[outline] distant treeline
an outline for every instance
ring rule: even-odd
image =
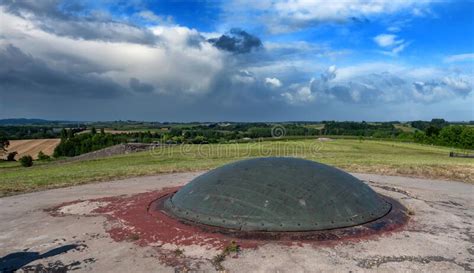
[[[74,156],[122,143],[130,142],[155,143],[174,143],[179,144],[183,143],[196,144],[219,143],[232,143],[251,139],[279,137],[353,136],[363,139],[389,139],[397,141],[406,141],[468,149],[474,149],[474,127],[470,125],[454,125],[442,119],[435,119],[431,121],[414,121],[409,123],[389,122],[372,123],[368,122],[350,122],[324,121],[320,123],[311,123],[307,122],[278,124],[272,123],[230,123],[188,124],[168,125],[168,127],[152,128],[153,132],[148,131],[113,134],[105,133],[103,128],[99,129],[92,128],[90,133],[78,133],[86,128],[64,129],[59,130],[48,127],[24,126],[0,126],[0,131],[10,139],[35,138],[49,138],[60,137],[61,141],[54,154],[55,157],[68,156]]]
[[[168,132],[163,135],[164,140],[169,140],[180,143],[190,143],[194,144],[209,143],[223,143],[248,138],[254,139],[257,138],[268,138],[274,136],[313,136],[319,134],[319,130],[312,128],[308,128],[301,125],[293,124],[277,125],[262,123],[240,123],[241,124],[218,125],[220,124],[203,125],[181,128],[171,128]]]
[[[274,136],[276,126],[283,128],[284,137],[299,136],[355,136],[363,138],[388,139],[446,146],[469,149],[474,149],[473,143],[474,139],[473,133],[474,127],[467,125],[453,125],[442,119],[434,119],[431,121],[415,121],[405,124],[398,122],[383,122],[379,123],[359,122],[348,122],[324,121],[316,128],[315,124],[295,123],[288,123],[279,125],[266,123],[243,123],[217,124],[200,125],[185,127],[172,127],[166,132],[160,134],[158,139],[154,136],[149,138],[154,140],[171,142],[176,143],[191,143],[195,144],[206,143],[223,143],[232,142],[248,138],[268,138]],[[399,129],[403,126],[405,130]]]
[[[402,130],[398,129],[391,123],[379,123],[375,124],[364,122],[339,122],[332,121],[324,123],[325,127],[319,131],[325,135],[338,135],[357,136],[379,138],[393,138],[404,132]]]
[[[59,138],[62,128],[61,127],[57,128],[48,126],[36,126],[10,125],[8,126],[0,126],[0,130],[9,140],[32,139],[40,139],[55,138]],[[84,128],[78,128],[70,129],[74,132],[78,132],[84,130],[85,126]]]

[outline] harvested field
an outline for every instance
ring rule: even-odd
[[[7,150],[8,152],[12,152],[16,151],[18,154],[15,159],[17,159],[25,155],[31,155],[35,160],[40,151],[47,155],[52,155],[56,146],[60,143],[60,139],[30,139],[26,140],[11,140]]]

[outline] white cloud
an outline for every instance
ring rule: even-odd
[[[426,5],[432,1],[426,0],[419,1],[413,0],[373,0],[369,1],[363,0],[330,1],[324,0],[288,0],[280,1],[262,0],[258,1],[244,0],[234,0],[224,6],[229,21],[240,22],[251,16],[255,19],[255,12],[260,16],[256,17],[263,21],[271,32],[278,33],[295,31],[325,22],[343,22],[361,18],[363,19],[388,14],[394,14],[404,10],[409,11],[416,8],[419,12],[423,11]],[[264,12],[263,16],[257,12]]]
[[[151,11],[147,10],[145,10],[138,13],[137,12],[137,16],[141,17],[143,19],[152,23],[165,24],[173,24],[174,22],[174,20],[172,16],[163,16],[157,15]]]
[[[394,48],[393,48],[391,52],[396,55],[397,54],[405,49],[408,45],[408,43],[403,43],[398,46]]]
[[[372,63],[362,63],[354,65],[341,67],[337,68],[337,79],[340,81],[348,81],[356,77],[363,75],[384,71],[388,71],[394,74],[398,74],[407,69],[406,67],[386,62],[374,62]]]
[[[379,46],[384,47],[391,47],[395,45],[397,45],[403,42],[403,40],[396,40],[396,38],[397,36],[393,34],[381,34],[374,37],[374,40]]]
[[[443,100],[447,100],[452,99],[456,97],[456,91],[451,88],[451,87],[446,85],[442,82],[434,81],[429,82],[414,82],[412,91],[413,97],[416,101],[424,102],[427,103],[431,103]]]
[[[467,54],[463,54],[451,55],[444,58],[444,62],[448,63],[459,62],[474,62],[474,53],[465,53]]]
[[[289,103],[292,104],[296,104],[313,102],[316,98],[311,91],[310,87],[308,86],[302,86],[300,87],[299,87],[295,90],[282,93],[282,97]]]
[[[420,17],[425,17],[430,16],[434,17],[438,16],[429,8],[426,8],[416,7],[412,9],[411,13],[413,16]]]
[[[234,83],[253,84],[256,80],[256,79],[252,73],[246,70],[241,70],[231,76],[231,81]]]
[[[108,41],[65,36],[39,27],[34,21],[4,12],[0,9],[2,24],[0,31],[0,49],[12,44],[23,52],[32,56],[40,63],[44,62],[52,70],[70,72],[80,71],[94,77],[84,77],[79,79],[99,78],[110,79],[128,93],[138,89],[142,94],[161,93],[160,100],[166,97],[172,99],[207,94],[206,100],[214,100],[215,105],[223,105],[222,101],[228,101],[228,105],[244,104],[249,101],[259,106],[268,104],[274,97],[278,103],[303,104],[320,103],[335,100],[351,103],[362,103],[412,101],[434,102],[444,99],[467,96],[472,93],[472,81],[464,75],[453,75],[440,68],[403,66],[392,63],[363,63],[351,66],[330,66],[327,62],[332,62],[330,56],[339,54],[326,45],[303,42],[283,43],[265,43],[265,50],[247,55],[235,56],[223,52],[207,42],[204,37],[219,36],[218,33],[201,33],[194,29],[178,26],[160,25],[147,28],[146,32],[154,38],[151,44],[140,43],[125,39]],[[396,35],[384,33],[373,39],[384,51],[394,54],[401,52],[408,44]],[[134,32],[120,24],[108,26],[115,32],[135,36]],[[471,53],[446,57],[448,62],[472,58]],[[326,59],[317,59],[313,57],[330,57]]]
[[[401,28],[398,26],[391,26],[387,28],[387,31],[393,32],[397,32],[401,31]]]
[[[470,92],[472,88],[472,84],[466,79],[459,77],[448,76],[443,78],[442,83],[443,83],[449,87],[462,93],[466,93],[466,95]]]
[[[216,32],[200,32],[200,33],[204,38],[209,39],[218,38],[222,36],[223,34],[224,33]]]
[[[332,79],[336,77],[336,71],[337,69],[335,65],[330,65],[332,66],[329,66],[327,70],[327,74],[328,74],[331,76],[328,78]]]
[[[409,42],[406,42],[402,39],[398,39],[396,34],[381,34],[374,37],[374,41],[376,44],[384,49],[383,53],[386,54],[395,56],[396,55],[405,49],[409,44]]]
[[[95,40],[76,39],[47,32],[38,27],[31,21],[5,12],[0,7],[0,16],[2,20],[2,26],[0,34],[5,39],[0,40],[0,47],[5,47],[10,44],[35,57],[44,60],[49,66],[61,67],[65,70],[73,69],[79,63],[63,62],[58,58],[53,56],[60,56],[64,59],[72,59],[94,68],[90,73],[95,73],[99,77],[106,77],[125,87],[129,86],[130,78],[135,78],[144,83],[154,85],[155,92],[170,93],[197,94],[209,92],[209,88],[216,74],[223,69],[225,55],[210,44],[203,41],[197,30],[175,26],[164,26],[154,27],[150,29],[160,42],[154,46],[124,42],[110,42]],[[121,31],[120,27],[114,31]]]
[[[312,102],[316,97],[318,101],[325,101],[336,100],[348,103],[366,104],[381,103],[396,103],[411,101],[430,103],[458,98],[464,98],[470,95],[473,89],[473,81],[466,75],[453,74],[449,75],[447,71],[442,71],[432,68],[414,68],[407,66],[392,65],[384,63],[370,63],[352,66],[336,68],[332,65],[318,77],[312,79],[309,85],[296,85],[290,86],[290,90],[281,95],[291,104],[299,103],[300,104]]]
[[[265,84],[270,87],[277,88],[282,86],[282,85],[281,81],[277,78],[265,78]]]

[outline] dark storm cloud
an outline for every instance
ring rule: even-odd
[[[6,11],[12,14],[23,17],[28,16],[34,24],[45,31],[56,35],[69,37],[74,39],[97,40],[111,42],[126,42],[152,45],[159,42],[159,38],[148,29],[139,27],[127,22],[113,20],[110,15],[105,13],[88,9],[83,3],[74,1],[70,2],[65,2],[57,0],[47,0],[43,1],[29,0],[16,1],[14,0],[4,0],[0,5],[5,7]]]
[[[209,89],[210,92],[196,99],[193,104],[196,109],[189,107],[185,107],[189,111],[198,111],[201,116],[205,119],[210,120],[256,121],[261,120],[266,121],[277,120],[296,120],[301,119],[301,116],[307,116],[309,110],[315,109],[314,105],[303,106],[295,107],[285,101],[280,92],[281,90],[276,90],[265,83],[265,79],[260,75],[244,69],[238,62],[223,70],[214,77]],[[317,107],[318,110],[330,107],[324,104]]]
[[[105,99],[118,97],[126,91],[120,85],[109,79],[101,77],[93,73],[69,73],[69,71],[52,67],[42,60],[34,57],[23,52],[18,48],[12,45],[8,45],[7,47],[0,51],[0,62],[2,65],[0,68],[0,85],[1,89],[7,92],[11,92],[29,94],[33,93],[47,95],[55,95],[74,98],[75,97],[83,97]]]
[[[208,41],[218,48],[224,50],[231,52],[238,53],[249,53],[254,49],[258,49],[262,47],[262,43],[259,38],[250,34],[243,30],[236,28],[231,29],[229,34],[225,34],[218,38],[209,39]]]
[[[132,90],[136,92],[143,93],[149,93],[153,91],[154,91],[154,86],[150,84],[141,82],[136,78],[130,78],[129,85]]]
[[[198,105],[209,105],[203,108],[219,109],[223,112],[227,112],[232,111],[236,117],[240,117],[248,115],[251,113],[258,115],[270,115],[279,109],[286,103],[280,99],[280,95],[271,88],[265,84],[264,80],[253,73],[243,69],[238,65],[229,67],[222,70],[217,74],[213,78],[209,88],[210,92],[198,99]]]
[[[45,52],[43,55],[43,59],[53,60],[56,67],[60,67],[63,69],[67,69],[68,73],[80,74],[87,73],[95,73],[100,74],[105,73],[110,70],[103,62],[94,62],[94,60],[88,59],[63,52],[57,51],[53,51],[49,52]]]

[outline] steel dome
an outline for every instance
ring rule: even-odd
[[[312,231],[348,227],[363,224],[381,218],[391,210],[391,205],[364,183],[350,174],[333,167],[312,161],[302,159],[282,157],[248,159],[228,164],[210,171],[197,177],[165,201],[164,206],[165,211],[174,216],[185,221],[224,228],[251,231]]]

